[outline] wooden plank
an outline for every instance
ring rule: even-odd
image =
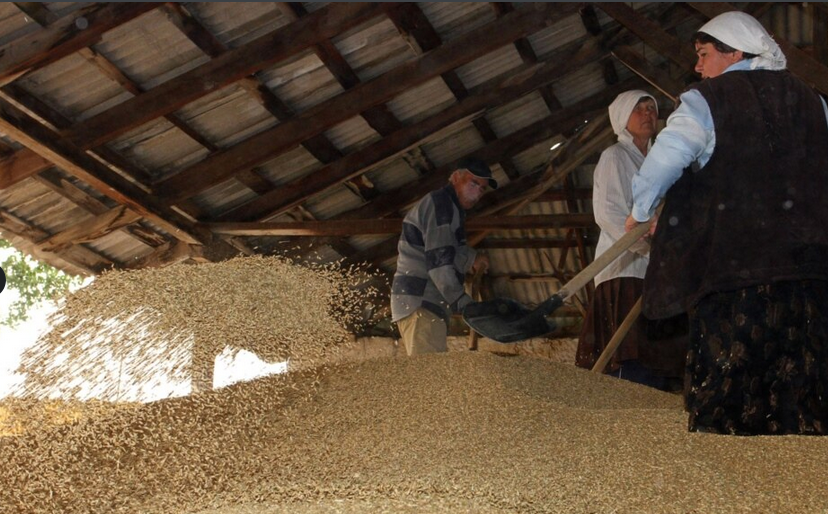
[[[779,36],[774,36],[774,40],[779,44],[787,59],[787,67],[791,72],[823,93],[828,95],[828,68],[815,59],[786,40]],[[709,18],[712,18],[723,13],[739,9],[726,2],[689,2],[688,4]]]
[[[28,148],[24,148],[15,152],[9,156],[0,157],[0,190],[7,188],[29,177],[54,166],[52,162],[47,160]]]
[[[239,80],[259,70],[266,68],[319,42],[330,38],[363,22],[379,15],[390,6],[382,3],[353,3],[346,2],[331,4],[300,20],[225,53],[142,94],[109,109],[78,124],[65,134],[73,145],[85,149],[97,146],[149,121],[179,109],[188,103]]]
[[[47,232],[35,226],[5,210],[0,207],[0,230],[7,235],[12,234],[28,241],[33,244],[32,251],[33,256],[39,260],[46,261],[50,258],[37,246],[37,242],[49,236]],[[97,274],[108,268],[112,267],[113,263],[106,258],[81,245],[74,245],[67,248],[60,249],[55,253],[66,262],[90,275]]]
[[[75,225],[58,233],[52,235],[38,243],[44,251],[54,252],[59,249],[63,249],[71,245],[95,240],[121,228],[140,220],[141,216],[123,206],[118,206],[98,216]]]
[[[401,232],[402,219],[384,218],[386,219],[304,221],[300,222],[217,222],[205,224],[213,233],[234,236],[301,236],[306,237],[333,236],[342,237],[360,235],[393,234]],[[550,229],[594,226],[594,216],[590,213],[578,213],[574,214],[479,217],[466,220],[466,230],[511,230]]]
[[[595,3],[595,5],[621,24],[647,44],[666,57],[678,64],[685,69],[693,69],[696,61],[695,55],[689,45],[672,36],[666,32],[654,21],[621,2]]]
[[[241,169],[253,167],[295,147],[299,143],[336,125],[371,107],[387,101],[404,91],[496,49],[518,38],[534,32],[552,23],[550,16],[564,9],[575,9],[567,4],[535,4],[535,8],[521,9],[464,35],[424,55],[416,60],[406,62],[386,73],[311,108],[292,119],[273,127],[198,163],[159,183],[154,192],[173,203],[198,193],[228,178]]]
[[[129,269],[142,269],[150,267],[163,267],[187,260],[193,256],[193,247],[183,242],[177,240],[162,244],[151,253],[129,262],[125,267]]]
[[[124,205],[157,224],[175,236],[191,243],[209,243],[211,239],[210,234],[203,231],[185,217],[162,204],[151,195],[87,154],[76,149],[57,133],[39,122],[4,99],[0,98],[0,129],[11,137],[55,164],[63,170],[76,176],[105,195]]]
[[[104,33],[129,21],[157,7],[156,3],[129,2],[119,3],[93,4],[57,20],[47,28],[15,40],[0,49],[0,84],[7,84],[23,73],[40,68],[69,55],[98,41]]]

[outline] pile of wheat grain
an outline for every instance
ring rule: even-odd
[[[161,269],[109,272],[96,279],[91,285],[70,295],[51,319],[52,329],[24,354],[18,372],[27,376],[15,395],[36,398],[82,399],[93,398],[122,402],[172,396],[175,389],[190,382],[199,362],[208,367],[225,347],[250,350],[269,362],[290,359],[296,365],[321,363],[353,336],[345,328],[357,325],[362,309],[370,307],[377,294],[376,288],[366,285],[370,277],[333,265],[306,267],[275,257],[242,257],[223,262],[195,266],[182,264]]]
[[[374,360],[263,378],[205,394],[166,400],[65,427],[5,439],[0,447],[0,512],[186,513],[227,514],[362,512],[627,512],[632,513],[741,512],[821,512],[828,509],[828,486],[820,471],[828,465],[828,439],[813,437],[735,437],[688,433],[679,397],[562,364],[522,356],[506,357],[478,352],[458,352],[409,358]]]

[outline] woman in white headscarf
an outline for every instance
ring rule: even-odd
[[[659,318],[685,311],[689,314],[690,334],[685,395],[690,430],[730,434],[828,434],[828,201],[828,112],[824,100],[807,85],[787,71],[785,55],[759,22],[745,13],[728,12],[709,21],[693,37],[698,60],[695,70],[705,79],[686,91],[632,182],[634,202],[626,229],[649,219],[663,196],[666,202],[652,241],[651,261],[644,282],[643,312],[650,318]]]
[[[644,90],[632,90],[620,94],[609,106],[610,121],[619,141],[603,151],[594,172],[593,209],[596,221],[601,230],[596,249],[596,258],[616,242],[624,233],[624,223],[632,207],[631,179],[649,151],[656,128],[658,110],[655,98]],[[595,277],[596,289],[580,335],[576,362],[579,367],[592,368],[609,341],[641,294],[644,276],[649,258],[649,243],[641,240]],[[664,361],[664,352],[656,353],[647,345],[645,321],[639,320],[625,338],[606,370],[611,375],[658,388],[666,387],[665,376],[674,376],[682,372],[682,358],[677,364]]]

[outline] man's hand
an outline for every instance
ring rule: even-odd
[[[471,268],[471,272],[475,274],[480,273],[485,273],[489,268],[489,260],[488,256],[484,253],[478,252],[473,263]]]

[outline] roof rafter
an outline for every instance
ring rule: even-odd
[[[16,40],[4,46],[0,51],[0,84],[7,84],[22,74],[45,66],[98,41],[102,34],[158,7],[158,3],[133,2],[122,3],[94,4],[58,19],[47,28]]]
[[[99,145],[153,119],[174,111],[195,100],[264,68],[270,66],[315,44],[383,13],[385,9],[394,7],[381,3],[333,3],[308,16],[246,44],[228,51],[206,63],[165,82],[146,92],[111,108],[78,124],[64,134],[77,147],[85,149]]]
[[[524,35],[529,34],[547,25],[550,13],[573,8],[567,4],[541,4],[535,8],[516,11],[443,45],[415,60],[404,63],[390,71],[313,107],[294,118],[262,132],[224,151],[219,155],[204,160],[159,183],[156,192],[172,203],[193,195],[228,178],[240,170],[274,158],[307,139],[373,106],[387,101],[404,91],[485,54]]]

